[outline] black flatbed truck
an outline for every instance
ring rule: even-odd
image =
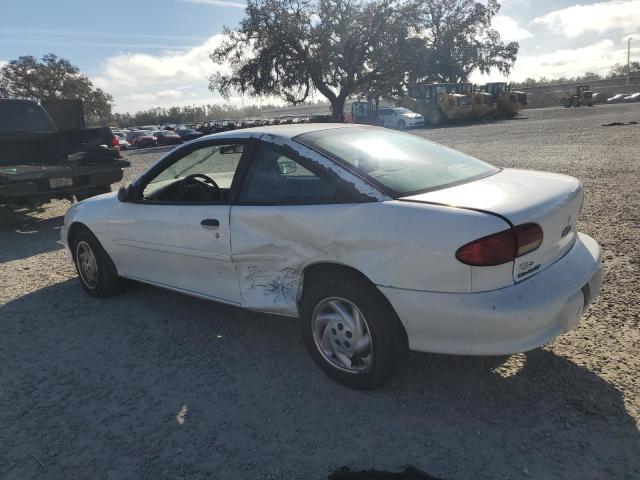
[[[128,161],[118,159],[119,151],[114,147],[113,134],[108,127],[85,129],[81,102],[72,100],[57,100],[49,103],[48,109],[34,101],[13,99],[0,99],[0,204],[41,205],[53,199],[74,199],[79,200],[110,191],[111,184],[121,181],[124,169],[130,165]]]

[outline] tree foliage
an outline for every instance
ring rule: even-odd
[[[95,88],[89,78],[81,73],[78,67],[74,65],[68,60],[60,58],[53,54],[46,54],[39,60],[32,56],[22,56],[15,60],[11,61],[0,69],[0,97],[8,97],[32,99],[43,101],[53,99],[70,99],[79,98],[83,100],[86,115],[107,119],[111,113],[113,98],[100,88]]]
[[[263,106],[251,105],[241,108],[231,105],[227,105],[207,104],[209,105],[192,106],[188,106],[164,108],[159,107],[133,113],[117,113],[113,114],[113,122],[119,127],[125,127],[151,125],[174,124],[186,124],[214,120],[234,120],[260,116],[260,110],[276,108],[274,105],[265,105]]]
[[[513,85],[520,88],[527,87],[573,83],[591,82],[592,81],[617,79],[622,82],[626,79],[627,71],[627,64],[623,64],[617,63],[610,68],[608,73],[602,75],[594,72],[585,72],[584,74],[568,77],[562,76],[555,78],[548,78],[544,76],[537,79],[529,77],[520,82],[513,82]],[[637,77],[640,73],[640,62],[632,61],[629,66],[630,75]]]
[[[265,95],[279,97],[293,104],[306,100],[313,88],[330,100],[335,119],[342,119],[345,99],[351,95],[388,95],[402,92],[408,81],[463,81],[476,69],[486,73],[493,68],[507,74],[516,59],[519,44],[512,42],[504,45],[496,31],[490,28],[491,20],[500,8],[496,0],[489,0],[487,5],[473,0],[249,0],[245,16],[237,30],[225,28],[226,41],[211,54],[214,63],[230,65],[232,72],[215,74],[210,79],[210,88],[228,97],[235,91],[255,96]]]
[[[416,27],[421,34],[420,40],[412,51],[411,67],[408,72],[410,82],[466,82],[473,71],[488,73],[494,68],[507,76],[516,60],[519,47],[517,42],[503,43],[497,30],[491,28],[491,21],[501,7],[496,0],[489,0],[486,4],[471,0],[419,0],[417,4],[417,18]]]
[[[227,97],[235,89],[253,96],[264,95],[278,97],[295,104],[305,101],[314,88],[330,101],[336,119],[341,119],[344,102],[349,95],[371,89],[378,82],[390,82],[401,75],[394,60],[400,57],[407,39],[409,26],[408,9],[399,0],[248,0],[245,17],[237,30],[224,29],[228,39],[210,56],[215,63],[230,63],[232,70],[231,74],[218,74],[211,77],[209,86]]]

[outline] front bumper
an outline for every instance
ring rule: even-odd
[[[598,294],[602,283],[602,265],[600,261],[600,248],[597,242],[589,236],[579,233],[574,245],[562,258],[528,279],[511,286],[492,291],[473,293],[442,293],[400,289],[382,286],[378,287],[391,303],[406,329],[411,350],[437,353],[479,355],[499,355],[527,351],[543,345],[559,335],[575,327],[584,311]]]

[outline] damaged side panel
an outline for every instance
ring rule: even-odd
[[[473,211],[395,201],[351,204],[280,206],[232,206],[231,213],[232,258],[239,278],[242,306],[251,309],[293,316],[297,315],[297,299],[304,270],[309,265],[322,262],[342,264],[358,270],[377,285],[418,290],[458,292],[471,292],[471,271],[469,267],[455,260],[455,249],[470,240],[502,229],[501,219]]]

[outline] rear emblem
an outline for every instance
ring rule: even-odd
[[[562,232],[561,235],[562,238],[569,234],[570,233],[572,228],[571,225],[569,225],[565,227]]]

